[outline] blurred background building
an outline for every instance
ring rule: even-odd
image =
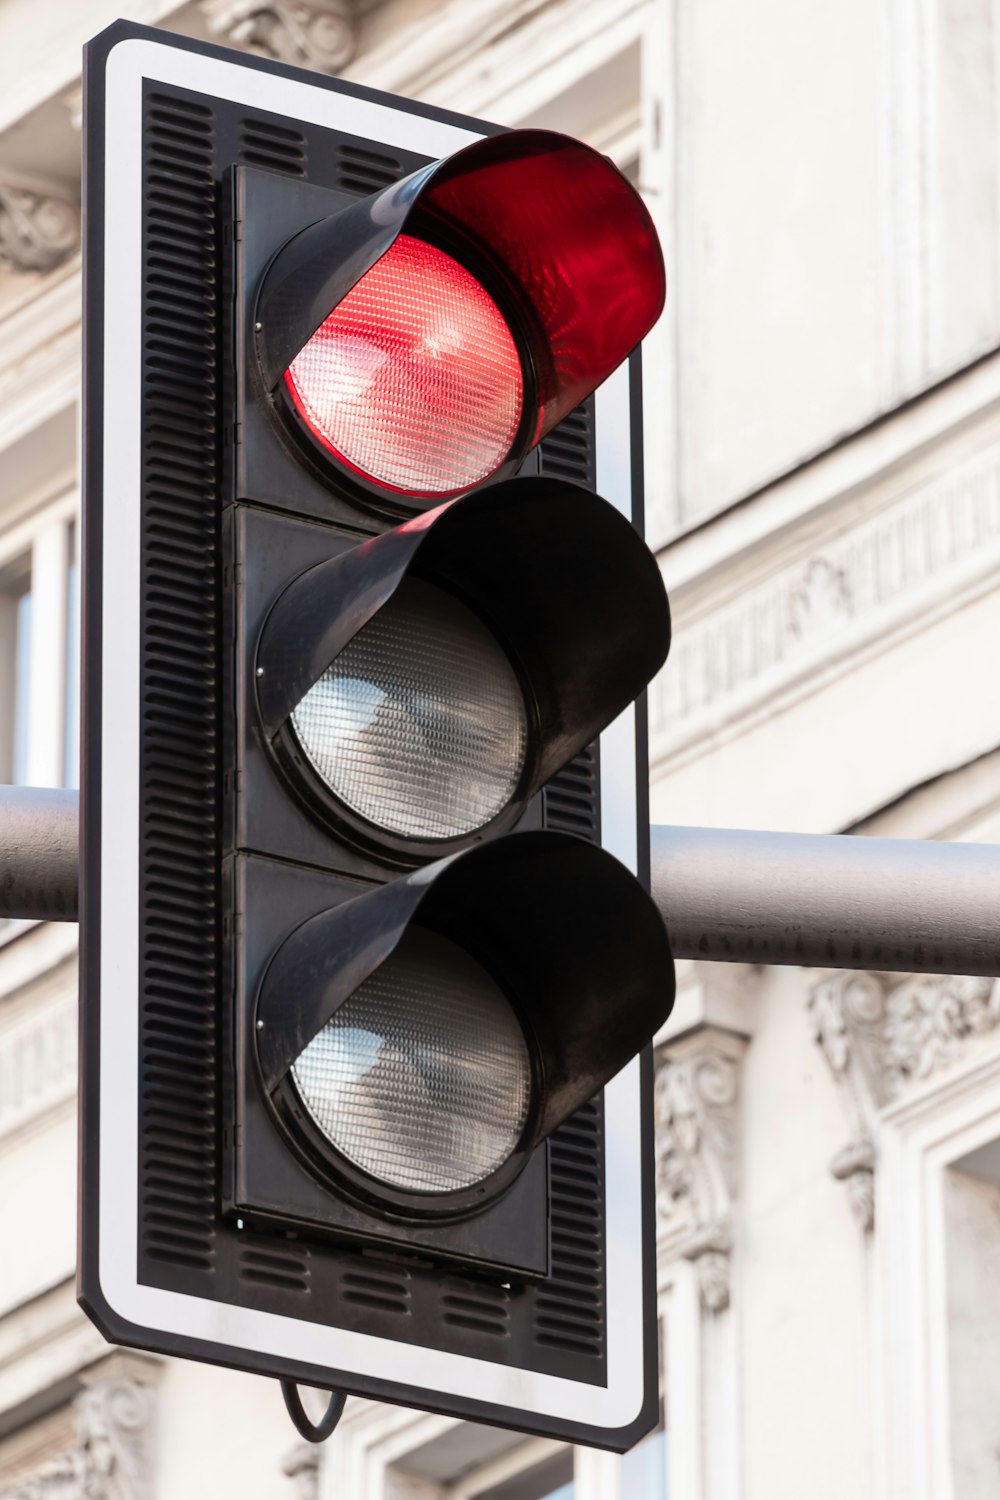
[[[675,611],[675,647],[651,694],[653,821],[1000,842],[1000,5],[983,0],[278,0],[133,0],[128,16],[502,122],[568,130],[610,154],[641,189],[661,229],[670,277],[668,312],[647,345],[647,513]],[[1000,1484],[1000,987],[990,980],[683,964],[676,1012],[657,1044],[657,1156],[663,1427],[624,1459],[384,1406],[351,1401],[336,1437],[319,1450],[297,1443],[275,1383],[109,1349],[74,1304],[76,928],[8,922],[0,930],[0,1500],[202,1500],[306,1500],[994,1500]],[[0,781],[73,786],[77,781],[80,45],[118,15],[120,0],[0,0]]]

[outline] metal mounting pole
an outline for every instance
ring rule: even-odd
[[[761,964],[1000,976],[1000,847],[987,845],[656,826],[652,828],[652,891],[669,930],[675,956]]]
[[[1000,976],[1000,846],[658,826],[652,827],[652,892],[669,930],[675,956],[744,963]],[[0,916],[75,921],[78,913],[77,793],[0,786]]]
[[[0,916],[46,920],[77,921],[78,915],[78,794],[73,791],[7,786],[0,786]]]

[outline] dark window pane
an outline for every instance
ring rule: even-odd
[[[484,1493],[479,1500],[573,1500],[574,1491],[573,1478],[573,1452],[568,1449],[553,1458],[523,1473]]]
[[[64,786],[76,788],[79,784],[79,570],[75,557],[75,526],[70,529],[69,544],[69,563],[67,573],[67,592],[66,671],[64,777]]]
[[[622,1466],[621,1500],[666,1500],[666,1433],[661,1427],[650,1434],[624,1455]]]
[[[31,607],[29,555],[25,554],[0,570],[0,782],[23,783],[27,777]]]

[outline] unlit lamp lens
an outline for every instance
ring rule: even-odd
[[[507,322],[484,287],[457,260],[428,244],[403,234],[352,288],[293,360],[285,375],[287,390],[313,436],[338,459],[380,485],[413,495],[440,496],[466,489],[495,472],[508,456],[521,421],[524,394],[521,360]]]
[[[527,1118],[530,1096],[530,1064],[524,1036],[509,1003],[489,975],[464,952],[437,935],[411,927],[391,956],[361,985],[299,1056],[291,1071],[294,1084],[313,1121],[335,1150],[364,1172],[398,1189],[437,1193],[472,1187],[498,1169],[516,1149]]]
[[[317,774],[343,804],[380,829],[407,837],[433,840],[461,836],[485,825],[511,801],[520,779],[526,753],[527,719],[523,694],[509,660],[476,616],[443,591],[414,579],[405,579],[388,603],[357,633],[296,707],[290,719],[299,743]]]

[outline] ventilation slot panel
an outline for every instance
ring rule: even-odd
[[[363,196],[376,192],[398,181],[404,174],[403,164],[391,154],[374,151],[341,143],[337,151],[337,164],[338,186],[348,192]]]
[[[544,822],[547,829],[575,834],[597,843],[600,839],[598,747],[595,743],[582,751],[548,782],[544,789]]]
[[[219,913],[215,811],[218,770],[217,689],[217,464],[214,436],[218,312],[213,286],[217,253],[212,114],[198,104],[152,96],[146,114],[147,177],[143,344],[143,518],[147,556],[142,583],[143,703],[141,980],[142,1176],[141,1250],[149,1260],[203,1273],[214,1268],[217,1236],[215,1002],[220,988],[216,936]]]
[[[340,1285],[342,1299],[346,1302],[385,1314],[408,1315],[410,1310],[410,1274],[403,1270],[386,1270],[368,1266],[363,1270],[352,1269],[344,1272]]]
[[[535,1336],[539,1345],[578,1355],[603,1357],[605,1290],[602,1226],[604,1192],[601,1143],[602,1133],[601,1106],[594,1100],[579,1111],[552,1136],[550,1146],[551,1200],[551,1275],[536,1297],[534,1315]]]
[[[261,1243],[246,1243],[241,1247],[239,1259],[239,1275],[244,1281],[285,1291],[307,1293],[310,1289],[309,1253],[305,1247],[290,1247],[269,1239]]]
[[[442,1295],[442,1318],[445,1323],[471,1332],[505,1338],[509,1337],[509,1294],[505,1287],[478,1282],[471,1278],[456,1278],[445,1285]]]
[[[566,417],[539,445],[541,474],[574,481],[592,488],[596,482],[596,467],[594,433],[594,402],[591,396]]]
[[[247,164],[281,171],[296,176],[304,176],[306,169],[306,139],[299,130],[262,120],[249,118],[240,122],[240,159]]]

